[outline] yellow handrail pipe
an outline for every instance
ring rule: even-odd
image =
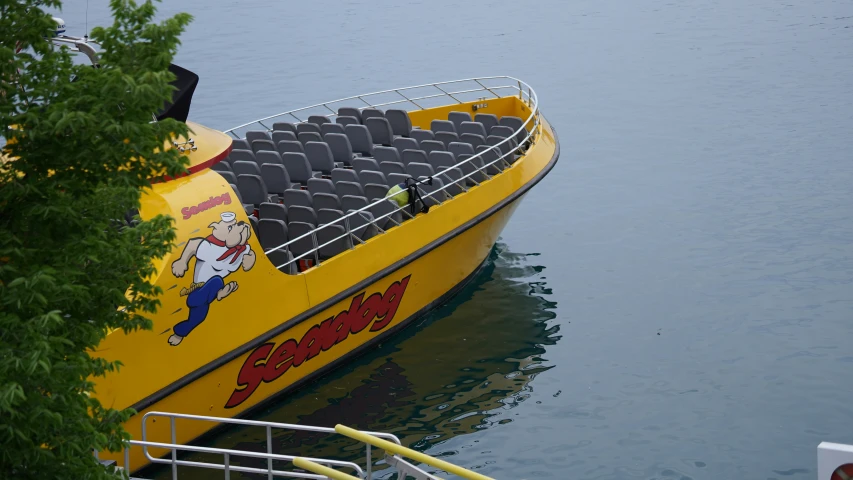
[[[352,476],[314,462],[300,457],[295,457],[292,463],[297,467],[317,474],[323,475],[333,480],[362,480],[357,477]]]
[[[364,432],[359,431],[343,425],[339,424],[335,426],[335,431],[340,434],[359,441],[375,446],[393,454],[397,454],[440,469],[467,480],[494,480],[494,479],[422,453],[386,440],[381,439]]]

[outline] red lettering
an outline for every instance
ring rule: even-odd
[[[350,321],[349,310],[344,312],[340,313],[334,319],[330,328],[337,334],[335,344],[339,343],[345,340],[348,336],[350,332]]]
[[[393,319],[399,306],[408,283],[410,275],[398,282],[394,282],[386,291],[382,298],[382,309],[377,315],[377,319],[371,327],[370,331],[377,331],[382,329],[388,325]]]
[[[264,382],[269,382],[273,381],[285,373],[292,366],[294,353],[297,349],[297,343],[293,340],[289,340],[282,343],[275,351],[267,362],[263,377]]]
[[[337,337],[338,335],[336,331],[332,329],[332,326],[334,318],[332,317],[322,322],[319,327],[320,330],[319,335],[319,339],[322,351],[327,351],[333,347],[337,342]]]
[[[353,315],[353,320],[351,324],[351,333],[356,334],[365,328],[373,319],[382,300],[382,295],[378,293],[374,293],[364,301],[358,310],[357,314]]]
[[[231,204],[231,198],[229,193],[224,193],[222,196],[225,206]]]
[[[231,205],[231,200],[230,193],[227,192],[217,196],[211,196],[206,200],[202,201],[198,204],[193,206],[183,207],[181,211],[183,215],[183,219],[186,220],[193,216],[222,204],[227,205]]]
[[[266,343],[255,350],[250,354],[244,363],[238,375],[237,382],[238,387],[246,387],[242,389],[235,389],[225,406],[227,409],[238,405],[248,398],[253,393],[263,380],[265,364],[260,362],[265,360],[275,345],[274,343]]]
[[[183,219],[185,220],[189,219],[192,215],[190,212],[190,208],[188,207],[183,207],[181,211],[183,215]]]

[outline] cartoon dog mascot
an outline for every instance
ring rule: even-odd
[[[191,259],[195,256],[196,260],[193,275],[193,282],[189,289],[183,289],[181,295],[187,294],[188,318],[173,327],[174,334],[168,338],[169,345],[176,346],[195,328],[204,321],[214,300],[222,300],[238,289],[238,284],[234,281],[226,283],[223,279],[242,265],[243,271],[249,271],[255,264],[256,256],[247,243],[251,233],[251,227],[245,222],[235,222],[236,216],[233,212],[223,212],[220,221],[209,224],[213,233],[205,238],[193,238],[188,241],[179,259],[172,263],[172,273],[177,277],[183,277],[187,270]]]

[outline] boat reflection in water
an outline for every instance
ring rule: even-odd
[[[449,303],[393,338],[392,342],[371,351],[353,362],[287,396],[272,400],[272,405],[251,415],[252,419],[333,427],[338,422],[358,429],[395,433],[406,446],[423,451],[450,438],[494,426],[490,419],[501,409],[512,408],[529,396],[530,384],[537,375],[551,368],[545,356],[546,348],[559,340],[558,327],[554,323],[556,303],[548,300],[551,293],[543,281],[543,267],[530,264],[535,256],[509,252],[505,244],[498,243],[478,275]],[[296,454],[363,462],[364,448],[344,437],[307,432],[286,432],[273,437],[274,452],[282,454]],[[267,448],[264,428],[246,427],[219,430],[196,442],[206,446],[262,451]],[[232,462],[266,469],[266,461],[243,458]],[[185,470],[181,476],[203,475],[210,472]],[[157,478],[168,478],[170,471],[164,470]],[[197,455],[187,459],[205,460],[205,456]]]

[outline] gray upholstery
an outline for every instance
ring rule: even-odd
[[[310,116],[309,116],[307,121],[310,123],[320,126],[324,124],[329,123],[331,122],[329,118],[325,116],[319,115],[312,115]]]
[[[455,126],[453,122],[445,120],[432,120],[431,123],[430,129],[435,133],[443,131],[446,132],[456,132]]]
[[[371,170],[378,171],[379,167],[378,163],[375,159],[371,158],[355,158],[353,161],[353,168],[358,172],[360,177],[362,171],[367,170]]]
[[[311,232],[314,228],[314,226],[308,223],[292,221],[288,223],[288,241],[296,241],[289,246],[289,248],[294,257],[299,257],[314,249],[314,242],[311,235],[299,240],[296,239]],[[303,259],[315,260],[314,255],[313,254],[309,254],[302,258]]]
[[[364,187],[368,184],[374,184],[387,185],[387,181],[384,174],[380,171],[365,170],[359,173],[359,178],[361,183]]]
[[[368,199],[377,198],[383,198],[390,188],[387,185],[371,183],[367,183],[369,184],[364,185],[364,194]]]
[[[439,204],[439,202],[444,202],[447,198],[445,191],[440,189],[445,185],[439,178],[433,178],[432,185],[424,183],[418,185],[422,192],[423,199],[425,204],[431,207]],[[420,177],[419,181],[425,181],[426,177]]]
[[[421,130],[415,129],[417,130],[412,130],[410,136],[415,139],[420,143],[425,140],[433,140],[435,139],[433,131],[427,130]]]
[[[354,170],[337,168],[332,170],[331,178],[333,183],[337,184],[341,181],[349,181],[359,183],[358,176]]]
[[[275,219],[283,221],[286,223],[288,221],[287,212],[285,205],[277,203],[266,202],[261,204],[260,203],[259,212],[260,219]]]
[[[246,141],[251,145],[254,141],[259,140],[271,140],[269,133],[265,131],[247,131],[246,134]]]
[[[261,245],[264,250],[272,249],[284,244],[288,241],[288,229],[286,223],[279,219],[266,219],[262,218],[259,222],[258,227],[258,238]],[[286,247],[266,254],[272,264],[276,267],[278,267],[293,259]],[[281,268],[281,271],[292,274],[295,273],[295,265],[292,264]]]
[[[293,206],[300,206],[313,208],[312,198],[307,190],[295,189],[290,189],[283,192],[282,199],[283,203],[287,208],[289,213]]]
[[[524,127],[524,122],[521,118],[513,116],[505,116],[500,118],[499,125],[509,127],[514,131],[518,131]],[[516,134],[516,141],[520,143],[524,142],[526,137],[528,133],[526,129],[522,129],[519,133]]]
[[[511,153],[516,149],[518,145],[514,138],[510,137],[507,138],[494,135],[490,135],[487,139],[487,144],[491,146],[498,146],[502,153],[506,162],[512,164],[515,160],[515,153]]]
[[[318,171],[325,175],[331,175],[331,171],[335,168],[332,152],[328,144],[324,142],[309,142],[305,144],[306,156],[313,171]]]
[[[452,196],[458,195],[464,191],[462,187],[465,183],[461,179],[463,175],[461,168],[451,168],[445,170],[438,176],[447,187],[445,191]]]
[[[507,126],[503,126],[499,125],[492,128],[489,133],[494,136],[498,136],[504,138],[510,137],[510,136],[514,135],[514,130]]]
[[[210,169],[221,172],[226,171],[230,172],[233,170],[228,162],[223,160],[212,165]]]
[[[492,127],[499,124],[498,120],[496,116],[492,114],[476,114],[474,117],[474,121],[483,124],[487,133],[491,130]]]
[[[241,161],[237,161],[232,164],[232,169],[235,174],[239,177],[241,175],[255,175],[260,176],[261,172],[258,164],[254,162]]]
[[[415,162],[407,164],[407,173],[414,178],[431,176],[435,174],[435,172],[431,165],[427,163],[422,163]]]
[[[311,166],[310,165],[305,154],[288,152],[283,155],[282,156],[283,163],[289,174],[292,182],[298,183],[302,185],[307,185],[308,179],[313,178]]]
[[[256,161],[254,151],[248,150],[236,149],[238,150],[232,150],[229,155],[230,162],[232,163],[235,161]]]
[[[389,186],[400,185],[405,185],[406,179],[411,178],[410,174],[402,174],[392,173],[387,176]]]
[[[307,133],[311,132],[319,134],[321,133],[320,129],[318,124],[312,123],[307,123],[303,122],[296,125],[297,131],[297,136],[301,133]]]
[[[257,175],[250,175],[242,174],[237,176],[237,183],[241,196],[246,204],[250,204],[257,206],[269,200],[268,199],[266,187],[261,177]]]
[[[334,194],[325,193],[321,193],[312,194],[313,202],[313,209],[318,210],[323,208],[334,209],[340,209],[341,204],[338,196]]]
[[[291,141],[290,140],[286,141],[282,141],[277,143],[277,149],[280,154],[283,155],[286,153],[304,153],[304,147],[302,143],[296,140]]]
[[[367,119],[376,117],[383,118],[385,117],[384,113],[380,110],[375,108],[364,108],[361,112],[362,123],[367,124]]]
[[[364,124],[368,129],[371,135],[372,140],[374,144],[381,145],[391,146],[394,138],[390,124],[384,117],[371,117],[364,120]]]
[[[470,122],[472,119],[470,114],[466,112],[453,111],[448,114],[448,120],[452,122],[454,125],[457,133],[461,133],[460,128],[462,122]]]
[[[344,126],[340,124],[336,123],[325,123],[320,126],[321,135],[325,138],[326,135],[330,133],[345,134]]]
[[[471,144],[475,150],[486,143],[485,138],[479,135],[465,133],[460,136],[460,142],[465,143]]]
[[[416,150],[420,148],[417,140],[413,138],[399,137],[393,140],[393,145],[397,148],[398,152],[402,152],[403,150],[410,149]]]
[[[340,124],[344,126],[354,124],[360,124],[359,119],[355,117],[349,116],[339,116],[335,119],[335,123]]]
[[[348,166],[352,165],[353,153],[351,143],[346,135],[342,133],[330,133],[325,136],[325,139],[329,146],[332,152],[334,162],[342,163]]]
[[[236,178],[235,176],[234,178],[234,182],[229,184],[232,189],[236,195],[238,199],[241,204],[243,203],[242,196],[236,184],[237,183]],[[231,175],[233,176],[233,172]]]
[[[232,149],[236,149],[249,150],[251,149],[250,144],[247,140],[243,139],[233,139],[232,142]]]
[[[428,162],[435,170],[437,172],[442,169],[452,167],[456,162],[457,164],[455,157],[452,153],[444,151],[433,151],[428,156]]]
[[[423,150],[404,150],[402,153],[403,164],[406,165],[413,162],[424,163],[428,163],[426,151],[425,153]]]
[[[340,210],[334,209],[319,209],[317,212],[317,219],[319,225],[331,224],[333,223],[341,225],[343,223],[340,220],[344,213]]]
[[[338,225],[329,225],[319,229],[316,232],[319,249],[319,255],[321,259],[328,259],[348,249],[352,248],[352,241],[350,236],[342,226]]]
[[[388,109],[385,114],[385,117],[391,125],[393,133],[395,136],[409,137],[412,130],[412,125],[408,114],[405,110],[395,109]]]
[[[253,152],[257,153],[259,151],[263,150],[276,151],[276,147],[274,143],[270,140],[260,139],[261,140],[256,140],[252,142],[252,148]]]
[[[268,192],[281,196],[283,192],[292,187],[288,172],[284,166],[280,163],[274,164],[269,163],[261,165],[261,175],[267,187]]]
[[[402,223],[402,215],[400,211],[394,211],[398,208],[397,204],[389,200],[386,200],[371,207],[370,211],[373,215],[376,225],[384,230],[389,229],[401,223]],[[375,199],[371,199],[372,204]]]
[[[400,162],[380,162],[380,170],[387,176],[392,173],[405,173],[405,169],[404,165]]]
[[[386,162],[394,162],[401,163],[401,158],[399,152],[396,148],[392,147],[384,146],[375,146],[373,152],[373,157],[377,163]]]
[[[459,135],[466,134],[470,134],[479,135],[485,138],[488,133],[485,127],[482,123],[466,121],[467,122],[462,122],[458,131]]]
[[[230,184],[236,185],[237,183],[236,175],[233,172],[229,171],[220,171],[219,174]]]
[[[349,107],[340,107],[338,110],[338,117],[352,117],[356,119],[360,124],[362,120],[361,112],[357,108]]]
[[[421,151],[422,149],[427,155],[433,151],[445,151],[446,147],[444,143],[440,141],[436,140],[427,140],[420,142]]]
[[[258,220],[254,215],[250,215],[247,210],[247,215],[249,215],[249,221],[251,225],[252,229],[254,235],[258,236],[259,229],[258,228]]]
[[[360,239],[365,241],[376,235],[379,232],[374,224],[374,216],[368,211],[362,212],[358,212],[355,210],[349,210],[346,214],[354,214],[350,217],[348,217],[347,221],[350,231]]]
[[[459,137],[456,133],[452,132],[439,132],[435,134],[436,140],[441,142],[447,147],[451,143],[459,141]]]
[[[297,132],[296,127],[293,123],[287,122],[278,122],[273,124],[273,131],[287,131],[291,132],[295,135]]]
[[[278,145],[282,141],[297,141],[297,137],[296,134],[290,131],[272,131],[272,140],[274,144]]]
[[[313,178],[308,180],[307,185],[308,192],[312,195],[316,193],[336,194],[335,187],[332,180],[323,178]]]
[[[482,168],[484,164],[481,157],[474,158],[469,161],[463,162],[470,159],[473,155],[471,154],[461,154],[456,157],[457,163],[462,162],[459,167],[465,175],[472,174],[466,178],[469,185],[473,185],[477,182],[481,182],[487,180],[484,171]]]
[[[291,222],[301,222],[308,223],[314,226],[317,226],[317,216],[314,208],[297,205],[288,209],[288,217]]]
[[[304,145],[310,142],[322,142],[323,139],[319,132],[302,132],[297,135],[299,141]]]
[[[356,196],[346,195],[341,198],[341,204],[343,211],[354,210],[359,210],[366,207],[368,203],[366,198],[362,196]]]
[[[448,147],[448,151],[452,153],[457,156],[464,154],[468,154],[473,155],[475,152],[473,146],[467,143],[461,142],[452,142]]]
[[[489,150],[489,147],[484,145],[477,148],[477,152],[479,155],[482,151],[481,157],[486,168],[485,170],[488,175],[495,175],[499,173],[503,170],[504,165],[502,161],[498,160],[500,157],[500,150],[496,148]]]
[[[367,128],[363,125],[347,125],[345,128],[346,135],[349,139],[353,152],[366,156],[371,156],[372,154],[373,144],[371,135]]]
[[[280,154],[276,151],[259,151],[256,155],[256,163],[260,165],[266,164],[266,163],[282,165],[282,159]]]
[[[336,182],[336,191],[340,198],[347,195],[358,196],[364,196],[364,191],[363,186],[357,182],[347,181]]]

